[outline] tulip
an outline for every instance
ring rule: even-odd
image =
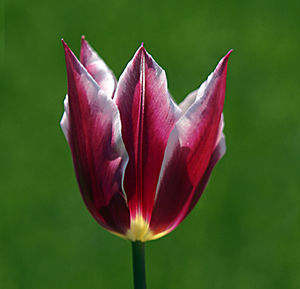
[[[113,73],[83,37],[81,45],[80,62],[64,42],[68,83],[68,93],[65,100],[65,109],[61,122],[61,127],[70,146],[77,179],[84,202],[92,215],[99,224],[112,233],[125,238],[141,246],[144,242],[162,237],[176,228],[190,212],[197,202],[205,188],[213,168],[217,162],[225,154],[225,139],[223,133],[223,118],[222,114],[225,94],[227,63],[231,51],[221,60],[214,71],[198,89],[188,95],[184,101],[177,105],[168,91],[166,75],[164,71],[147,52],[142,44],[117,81]]]

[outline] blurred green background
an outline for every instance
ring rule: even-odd
[[[237,1],[160,0],[146,1],[120,0],[76,1],[21,1],[9,0],[1,10],[1,48],[0,147],[1,151],[0,236],[0,289],[76,288],[93,289],[132,288],[131,253],[130,243],[107,233],[90,216],[81,199],[74,175],[69,149],[59,126],[67,85],[63,50],[59,39],[63,37],[77,56],[82,33],[119,77],[141,42],[167,72],[170,92],[178,102],[187,94],[197,88],[213,69],[221,57],[230,49],[235,49],[229,61],[225,114],[228,153],[215,169],[205,194],[191,214],[173,233],[157,241],[147,243],[147,275],[149,288],[174,289],[178,288],[201,289],[300,289],[300,218],[299,214],[300,188],[299,168],[300,160],[300,101],[299,62],[300,34],[299,1]]]

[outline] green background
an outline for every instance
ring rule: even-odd
[[[59,39],[64,38],[74,52],[78,55],[82,33],[119,77],[141,42],[167,72],[169,89],[178,102],[188,93],[198,87],[229,49],[235,49],[229,60],[225,112],[227,153],[215,169],[205,194],[191,214],[173,233],[159,240],[146,243],[148,288],[174,289],[178,288],[201,289],[300,289],[300,222],[299,209],[300,181],[299,177],[300,151],[300,99],[299,66],[300,34],[299,1],[233,1],[160,0],[146,1],[89,0],[85,1],[19,1],[9,0],[1,9],[1,43],[0,148],[1,161],[0,170],[0,288],[7,289],[74,288],[95,289],[132,288],[131,253],[130,243],[107,233],[90,216],[81,199],[74,175],[69,149],[59,126],[67,86],[63,49]]]

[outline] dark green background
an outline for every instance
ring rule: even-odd
[[[1,30],[0,153],[1,157],[0,230],[0,288],[7,289],[73,288],[94,289],[132,288],[130,243],[107,233],[90,216],[81,199],[74,175],[69,149],[59,126],[67,85],[63,50],[59,39],[64,38],[78,56],[80,37],[83,33],[115,73],[119,76],[141,42],[167,72],[170,92],[178,102],[187,94],[198,87],[229,49],[235,49],[229,61],[225,114],[228,153],[215,169],[206,192],[190,216],[171,234],[157,241],[147,243],[147,273],[149,289],[174,289],[178,288],[201,289],[300,289],[300,219],[299,214],[300,110],[299,57],[300,40],[299,1],[198,1],[194,0],[176,1],[116,1],[112,0],[84,1],[11,1],[6,2],[4,11],[0,15],[5,17],[5,38]]]

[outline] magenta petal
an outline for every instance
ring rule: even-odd
[[[86,204],[92,214],[99,223],[107,229],[120,234],[125,234],[129,226],[129,214],[122,188],[122,181],[128,158],[121,136],[121,124],[118,110],[113,100],[98,85],[63,41],[65,51],[68,80],[68,101],[65,102],[65,112],[61,124],[71,148],[75,170],[81,193]]]
[[[187,216],[196,204],[201,196],[207,184],[212,171],[217,162],[222,158],[225,153],[226,149],[225,138],[223,134],[222,134],[221,138],[214,151],[210,160],[207,168],[201,180],[196,189],[190,202],[189,207],[182,220]]]
[[[211,74],[206,82],[201,85],[195,100],[191,98],[190,105],[187,109],[186,113],[177,121],[175,127],[172,131],[169,138],[164,158],[159,182],[157,190],[157,195],[150,224],[150,229],[156,233],[173,230],[180,223],[198,199],[207,182],[213,166],[222,154],[222,150],[224,144],[222,136],[222,114],[225,92],[227,64],[230,51],[220,62],[215,71]]]
[[[83,36],[82,38],[80,56],[80,60],[82,64],[87,70],[97,83],[102,90],[112,99],[116,86],[116,79],[113,73],[104,62],[93,49],[85,39]]]
[[[167,83],[165,72],[161,68],[146,51],[142,45],[136,53],[133,59],[127,66],[120,78],[115,95],[115,100],[120,112],[122,124],[122,134],[125,146],[129,156],[129,162],[126,170],[124,182],[124,188],[126,193],[131,215],[134,218],[136,214],[141,214],[147,221],[150,217],[154,200],[157,183],[165,149],[169,135],[176,121],[180,115],[180,110],[174,102],[168,92]]]

